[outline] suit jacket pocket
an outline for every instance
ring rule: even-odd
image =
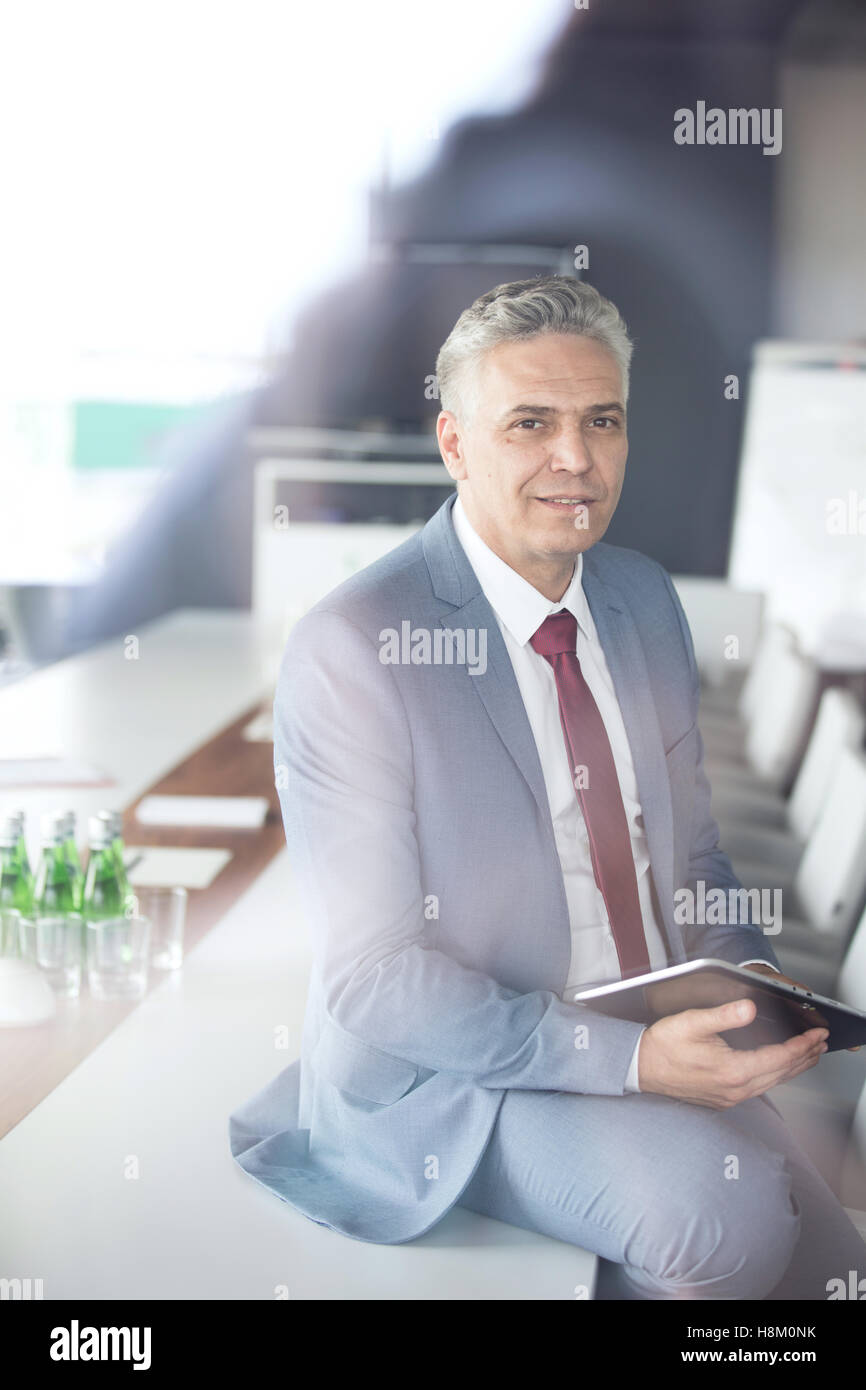
[[[695,723],[680,737],[675,741],[671,747],[665,750],[665,756],[669,759],[683,752],[687,748],[694,743],[697,731],[697,724]]]
[[[695,775],[697,752],[697,725],[693,724],[666,752],[665,756],[670,788],[673,824],[674,874],[676,888],[683,886],[688,872],[689,853],[693,831],[694,803],[696,784]]]
[[[338,1088],[350,1094],[377,1104],[388,1105],[401,1098],[414,1084],[419,1074],[419,1068],[414,1064],[377,1049],[356,1038],[326,1018],[320,1036],[312,1054],[311,1063],[314,1073]]]

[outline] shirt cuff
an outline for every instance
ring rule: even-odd
[[[738,962],[742,967],[754,963],[760,963],[767,966],[778,973],[782,973],[770,962],[762,958],[750,958],[749,960]]]
[[[644,1027],[636,1043],[628,1071],[625,1082],[625,1091],[640,1093],[640,1087],[638,1083],[638,1059],[641,1040],[646,1029]]]

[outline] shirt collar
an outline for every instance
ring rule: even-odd
[[[558,602],[552,602],[500,558],[481,538],[471,525],[458,495],[451,512],[456,534],[477,577],[485,596],[501,621],[519,644],[525,645],[550,614],[566,609],[572,614],[587,638],[595,640],[595,629],[582,584],[583,554],[579,553],[572,578],[566,591]]]

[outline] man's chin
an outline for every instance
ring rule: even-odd
[[[603,533],[595,525],[587,528],[576,527],[539,528],[535,534],[538,552],[564,557],[571,555],[575,556],[589,549]]]
[[[576,554],[587,549],[603,536],[611,516],[600,510],[601,502],[593,502],[590,507],[577,510],[562,508],[566,514],[561,516],[551,507],[542,505],[534,519],[533,533],[541,544],[552,553],[564,555],[570,553]]]

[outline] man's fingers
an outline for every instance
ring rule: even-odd
[[[790,1064],[779,1071],[768,1080],[768,1086],[779,1084],[796,1076],[802,1072],[811,1068],[819,1061],[825,1050],[823,1045],[819,1045],[802,1056],[794,1065]]]
[[[747,1059],[745,1084],[757,1084],[765,1089],[786,1079],[795,1073],[795,1069],[807,1069],[823,1052],[825,1030],[813,1030],[788,1039],[785,1043],[764,1045],[756,1049],[738,1052],[739,1058]]]
[[[826,1050],[824,1042],[815,1041],[806,1050],[800,1052],[794,1059],[788,1053],[784,1060],[779,1060],[773,1065],[761,1069],[754,1075],[753,1080],[763,1091],[783,1082],[814,1066]],[[769,1049],[760,1049],[758,1051],[765,1052]]]

